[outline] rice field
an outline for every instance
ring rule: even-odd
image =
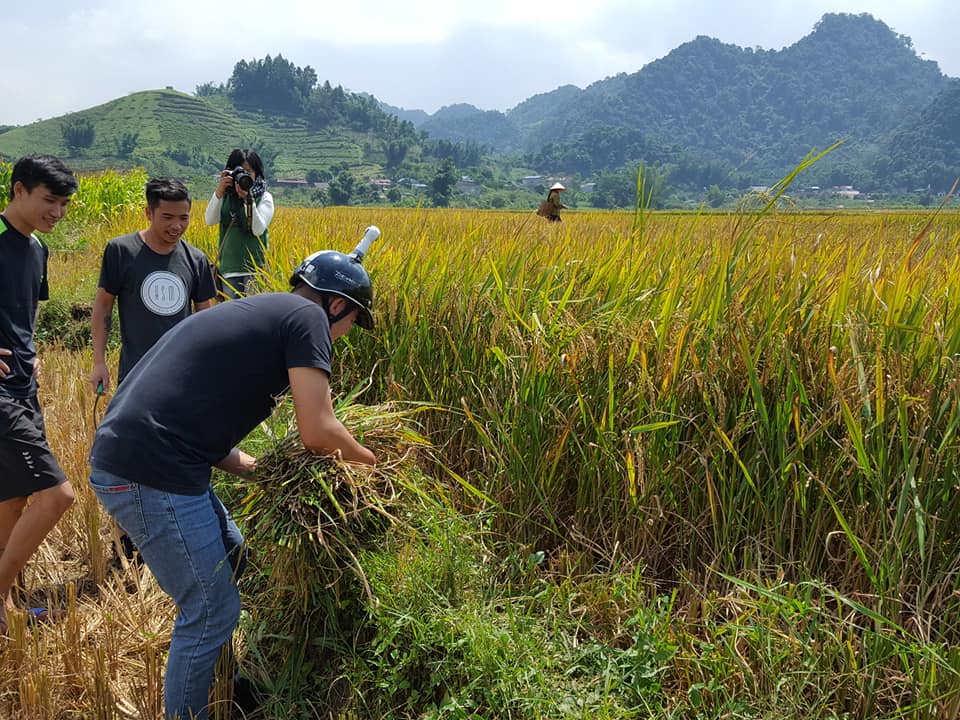
[[[377,331],[353,335],[337,348],[334,386],[345,423],[392,449],[372,491],[331,470],[278,462],[257,487],[218,476],[221,495],[246,524],[256,569],[242,587],[245,609],[236,643],[243,668],[271,691],[255,718],[765,718],[960,718],[960,441],[960,310],[960,213],[950,212],[799,213],[773,206],[734,214],[567,212],[557,225],[517,212],[371,208],[278,209],[261,281],[265,290],[285,290],[289,272],[307,253],[326,247],[349,251],[370,223],[384,232],[365,260],[375,283]],[[97,416],[84,377],[91,363],[88,347],[45,343],[42,395],[50,438],[80,498],[25,572],[24,590],[33,606],[49,600],[70,609],[65,623],[11,627],[11,639],[0,641],[0,718],[160,718],[163,657],[175,611],[144,569],[110,566],[112,532],[86,483],[86,458]],[[127,201],[103,204],[58,233],[51,265],[52,304],[89,304],[106,239],[141,226],[142,211]],[[287,408],[249,440],[248,450],[266,458],[294,455]],[[217,228],[204,228],[200,201],[187,237],[214,257]]]

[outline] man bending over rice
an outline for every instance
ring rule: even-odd
[[[372,283],[357,254],[322,251],[307,257],[291,276],[292,292],[259,294],[229,302],[190,316],[172,328],[154,345],[120,385],[96,433],[90,457],[92,487],[106,510],[130,535],[156,579],[178,607],[165,674],[164,698],[166,719],[208,718],[208,698],[220,649],[230,639],[240,617],[240,600],[236,582],[245,559],[240,531],[209,486],[212,466],[241,477],[255,471],[255,459],[235,446],[273,411],[277,398],[289,390],[293,397],[299,432],[304,446],[313,452],[338,455],[343,461],[374,465],[376,458],[335,418],[329,382],[332,342],[348,333],[354,324],[372,330]]]

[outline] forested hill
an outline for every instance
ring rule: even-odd
[[[935,188],[946,189],[955,181],[960,173],[960,79],[951,79],[946,89],[937,96],[915,120],[904,125],[895,133],[884,154],[877,162],[878,173],[891,178],[893,185],[913,189]]]
[[[532,98],[505,114],[473,112],[419,123],[434,136],[460,140],[473,136],[499,151],[521,150],[530,154],[533,165],[559,171],[587,173],[633,160],[661,163],[694,162],[702,167],[713,164],[714,172],[737,172],[772,181],[780,177],[813,148],[822,149],[841,139],[845,146],[821,165],[823,174],[844,166],[864,175],[870,174],[894,133],[904,124],[914,123],[933,98],[946,89],[948,81],[935,62],[919,58],[910,40],[869,15],[826,14],[808,35],[782,51],[743,48],[701,36],[633,73],[607,78],[581,90],[568,86]]]
[[[31,151],[62,155],[78,170],[143,166],[153,174],[190,175],[216,173],[233,147],[256,147],[266,164],[270,177],[328,176],[347,169],[360,175],[376,175],[411,158],[418,160],[430,152],[423,137],[411,124],[383,112],[371,96],[351,93],[320,80],[311,66],[299,67],[280,56],[236,63],[232,76],[224,83],[205,83],[197,87],[194,97],[171,89],[140,91],[95,107],[0,132],[0,158],[13,158]]]

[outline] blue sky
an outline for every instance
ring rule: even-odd
[[[135,91],[171,86],[188,93],[205,81],[227,81],[237,60],[281,54],[298,66],[311,65],[321,79],[402,107],[433,112],[442,106],[466,101],[483,109],[507,110],[532,95],[567,84],[582,86],[620,72],[632,73],[686,41],[704,34],[736,45],[780,49],[809,34],[822,15],[829,12],[869,13],[899,33],[910,37],[919,56],[937,62],[944,74],[960,77],[960,44],[952,37],[957,5],[943,0],[804,1],[786,0],[569,0],[522,2],[515,0],[407,0],[338,0],[235,0],[229,3],[183,0],[144,3],[133,0],[89,0],[78,4],[56,0],[36,4],[14,0],[2,13],[6,68],[0,76],[0,124],[22,124],[87,108]]]

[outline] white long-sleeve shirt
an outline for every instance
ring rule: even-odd
[[[266,230],[272,220],[275,209],[271,192],[265,191],[262,196],[259,203],[254,203],[252,217],[252,232],[258,236]],[[218,225],[220,221],[220,212],[222,199],[216,196],[214,192],[206,208],[205,215],[205,221],[208,226]]]

